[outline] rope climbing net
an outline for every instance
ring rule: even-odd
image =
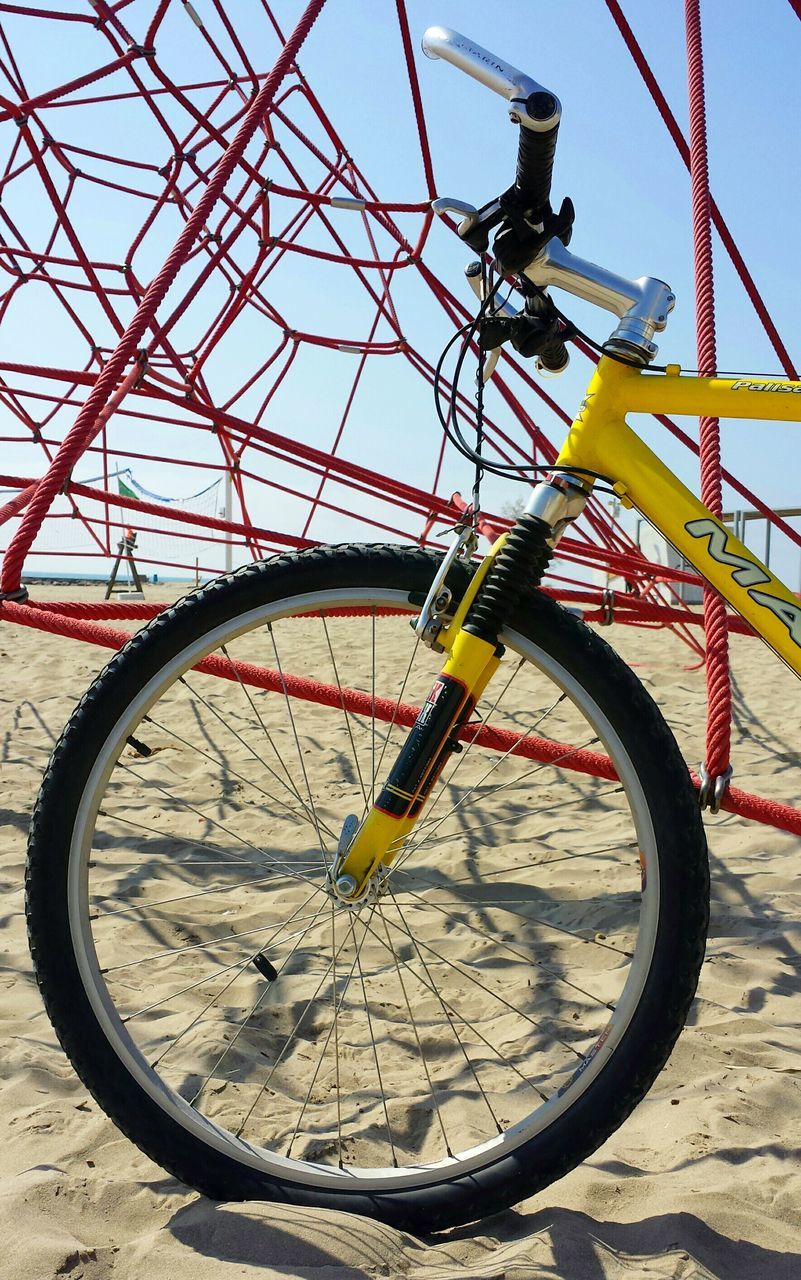
[[[437,545],[464,511],[450,447],[431,430],[416,454],[390,443],[415,411],[431,421],[432,354],[472,313],[431,267],[432,202],[437,190],[406,5],[385,0],[418,161],[414,201],[384,201],[303,72],[302,48],[326,2],[309,0],[290,33],[267,0],[241,7],[222,0],[85,0],[59,6],[0,3],[0,315],[3,326],[0,398],[4,411],[0,442],[28,463],[0,477],[3,559],[0,617],[116,647],[123,633],[98,624],[105,618],[153,616],[158,604],[44,605],[25,603],[21,574],[30,553],[75,554],[52,531],[67,521],[80,531],[80,554],[106,566],[126,528],[169,520],[171,554],[144,546],[139,566],[220,572],[230,548],[235,563],[348,533]],[[564,538],[544,588],[560,599],[581,605],[588,620],[670,627],[708,667],[711,692],[707,764],[720,777],[728,764],[727,626],[741,631],[717,597],[706,602],[706,646],[700,637],[702,618],[681,599],[694,574],[651,563],[601,500],[593,499],[573,536]],[[795,377],[793,363],[708,185],[698,0],[686,0],[692,131],[686,140],[617,0],[603,0],[693,180],[700,366],[712,368],[715,360],[710,225],[715,227],[784,371]],[[498,408],[484,418],[486,443],[508,464],[550,463],[570,415],[524,366],[504,354],[493,380]],[[702,427],[700,447],[706,499],[719,509],[721,480],[801,547],[801,535],[722,466],[714,424]],[[209,510],[117,484],[117,474],[146,465],[154,490],[178,496],[206,492],[224,472],[234,502]],[[801,832],[801,817],[791,810],[730,791],[726,805]],[[661,425],[695,453],[700,446],[674,422],[660,415]],[[604,574],[628,583],[614,598],[590,580]],[[485,511],[481,529],[490,537],[510,521]],[[466,422],[475,414],[471,395],[457,393]],[[575,346],[589,362],[597,356],[579,340]],[[320,423],[320,387],[325,388],[326,420]],[[54,67],[78,73],[61,82]]]

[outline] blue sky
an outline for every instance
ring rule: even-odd
[[[410,0],[407,8],[415,49],[427,24],[452,25],[557,91],[564,107],[552,194],[572,196],[578,210],[572,250],[626,276],[653,275],[668,280],[679,298],[659,357],[696,366],[689,179],[602,0],[563,0],[557,5],[509,0],[491,7],[466,0]],[[801,308],[798,277],[799,177],[796,140],[801,116],[801,25],[786,0],[705,0],[703,11],[712,188],[794,359],[801,361]],[[330,0],[300,57],[301,66],[368,179],[386,200],[418,200],[426,194],[392,0]],[[505,102],[451,67],[418,54],[417,63],[439,193],[482,203],[509,185],[514,172],[516,132],[506,119]],[[427,486],[440,440],[428,390],[394,357],[373,361],[357,397],[342,447],[343,455]],[[315,352],[285,383],[271,410],[268,426],[326,448],[331,444],[354,368],[353,357]],[[801,505],[801,432],[797,425],[732,422],[723,424],[724,461],[774,506]],[[295,255],[275,283],[275,299],[294,322],[316,332],[365,338],[369,315],[339,268],[324,268]],[[720,369],[775,371],[779,365],[725,254],[716,240],[718,344]],[[634,4],[623,5],[683,128],[687,126],[683,4],[676,0]],[[29,86],[36,91],[103,60],[85,40],[42,43],[32,22],[7,19],[11,42],[30,71]],[[1,358],[53,359],[70,341],[58,316],[42,312],[32,294],[0,333]],[[401,272],[395,290],[404,332],[434,362],[450,329],[425,288]],[[84,198],[83,225],[97,256],[114,253],[142,218],[142,208],[121,200],[116,209]],[[427,263],[466,303],[470,297],[460,277],[469,254],[444,227],[436,226],[427,246]],[[118,153],[157,157],[161,140],[126,105],[106,110],[105,126],[115,131]],[[176,6],[158,52],[187,74],[203,60],[181,6]],[[257,66],[268,68],[276,50],[251,4],[234,7],[245,45]],[[643,420],[643,435],[694,488],[696,462],[660,428]],[[255,495],[253,516],[267,524],[297,529],[301,504]],[[547,388],[569,410],[579,401],[590,367],[577,355],[565,377]],[[561,296],[570,315],[601,341],[611,328],[608,316]],[[142,463],[135,470],[140,482],[159,492],[178,492],[174,471]],[[141,257],[142,269],[154,270],[178,223],[152,236]],[[32,228],[46,219],[32,185],[16,213]],[[340,517],[320,515],[311,529],[315,537],[342,537],[348,531]],[[451,458],[442,487],[470,488],[469,466]],[[31,468],[33,454],[7,446],[4,470]],[[777,565],[796,587],[798,554],[780,551]],[[488,505],[498,507],[520,489],[488,484]],[[163,452],[184,448],[184,434],[176,429],[158,437]],[[289,29],[302,6],[284,2],[276,8]],[[263,336],[253,327],[238,341],[256,351]],[[86,108],[87,132],[98,129],[97,114]],[[142,12],[141,26],[153,6],[136,4],[127,13]],[[216,375],[224,390],[223,345]],[[68,113],[50,113],[61,128]],[[80,476],[99,470],[89,459]],[[188,474],[181,494],[194,487]]]

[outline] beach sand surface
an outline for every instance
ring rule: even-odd
[[[724,813],[707,821],[712,878],[712,916],[705,964],[690,1022],[650,1093],[619,1131],[589,1160],[561,1181],[506,1213],[431,1237],[419,1238],[358,1216],[260,1203],[214,1203],[167,1175],[124,1138],[89,1096],[60,1049],[42,1007],[26,946],[22,888],[27,824],[44,766],[56,739],[79,697],[109,656],[108,651],[4,623],[0,628],[0,786],[0,856],[3,1052],[0,1062],[0,1100],[6,1136],[0,1156],[0,1228],[3,1240],[2,1274],[13,1280],[66,1276],[74,1280],[183,1280],[265,1276],[449,1278],[601,1280],[622,1277],[713,1277],[717,1280],[790,1280],[801,1276],[801,839]],[[794,805],[801,799],[801,705],[797,680],[756,640],[732,638],[735,708],[733,759],[736,785]],[[655,695],[690,765],[703,759],[704,676],[689,651],[670,632],[613,627],[603,632]],[[65,598],[64,588],[36,587],[36,599]],[[69,598],[99,599],[98,587],[70,589]],[[225,768],[244,768],[233,752]],[[166,749],[154,768],[171,766]],[[425,919],[421,937],[433,936]]]

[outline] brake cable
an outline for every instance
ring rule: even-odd
[[[484,472],[482,457],[484,408],[484,371],[486,356],[481,325],[478,327],[478,353],[476,377],[476,420],[475,471],[472,495],[472,522],[474,535],[478,535],[478,524],[480,508],[480,487]],[[481,265],[482,305],[479,314],[483,313],[485,300],[490,296],[488,286],[488,275],[486,259],[483,254],[480,259]],[[455,415],[455,405],[452,398],[451,405]],[[455,391],[457,384],[455,379],[453,390]]]
[[[446,343],[435,368],[433,382],[435,408],[439,422],[447,438],[457,451],[476,466],[474,485],[474,511],[473,520],[477,519],[477,497],[483,475],[488,473],[525,483],[529,476],[552,471],[554,464],[504,463],[486,458],[482,452],[484,441],[484,393],[483,371],[486,352],[482,347],[480,336],[481,324],[504,280],[502,275],[491,289],[486,288],[486,263],[482,256],[482,289],[484,296],[477,314],[473,319],[458,329]],[[476,447],[472,446],[464,436],[459,424],[458,387],[466,357],[478,330],[479,335],[478,348],[478,382],[476,394]],[[443,408],[441,387],[444,363],[452,348],[462,338],[462,343],[452,378],[447,414]],[[582,476],[611,483],[608,475],[580,467],[565,468]]]

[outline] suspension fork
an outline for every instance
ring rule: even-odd
[[[459,734],[496,671],[504,651],[498,637],[527,592],[539,586],[557,541],[568,524],[578,518],[592,489],[571,472],[555,472],[535,488],[526,509],[510,531],[497,541],[477,570],[450,624],[437,632],[426,617],[430,601],[444,585],[444,576],[453,558],[446,557],[445,571],[437,577],[417,629],[429,645],[448,654],[445,662],[372,808],[339,854],[332,878],[335,893],[349,902],[361,898],[379,867],[389,868],[417,822],[434,785],[452,753],[462,751]]]

